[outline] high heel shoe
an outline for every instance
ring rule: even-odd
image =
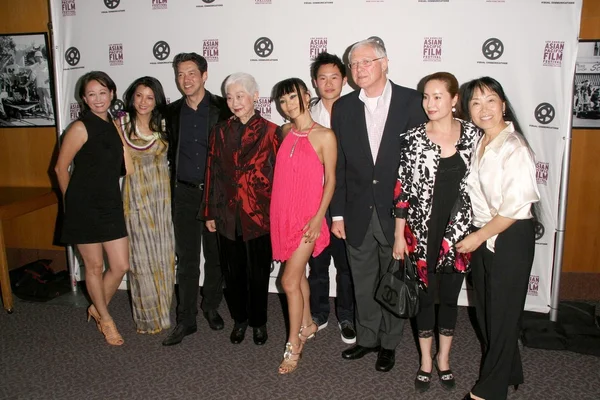
[[[288,374],[293,372],[297,369],[298,363],[302,355],[301,351],[294,353],[293,351],[293,347],[300,348],[301,343],[296,344],[292,344],[290,341],[286,343],[285,351],[283,356],[283,360],[280,365],[278,371],[281,375]]]
[[[88,323],[92,317],[96,323],[97,329],[101,332],[102,332],[101,323],[101,318],[96,308],[92,305],[90,305],[87,310],[87,321]]]
[[[101,330],[108,344],[115,346],[121,346],[124,342],[123,338],[119,333],[113,320],[107,322],[103,322],[100,324]]]
[[[303,344],[307,342],[307,340],[309,340],[315,338],[318,331],[318,327],[313,320],[309,325],[300,327],[299,336],[300,339]],[[313,325],[315,328],[314,332],[308,335],[304,335],[302,332]]]
[[[438,373],[441,385],[447,390],[453,390],[456,386],[456,382],[451,369],[441,371],[438,365],[437,354],[433,359],[433,364]]]

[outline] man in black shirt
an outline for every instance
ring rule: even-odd
[[[196,318],[200,271],[200,258],[201,242],[204,248],[204,281],[202,293],[203,297],[201,306],[204,315],[213,331],[223,329],[224,323],[217,310],[223,296],[222,284],[223,279],[220,267],[216,233],[209,232],[205,227],[204,222],[197,219],[203,198],[205,168],[208,145],[208,137],[211,129],[217,122],[229,118],[231,114],[224,99],[207,91],[204,86],[208,76],[206,59],[195,53],[181,53],[174,57],[173,65],[179,89],[184,94],[182,98],[169,105],[166,112],[169,145],[168,158],[170,166],[173,203],[173,219],[177,258],[178,305],[177,310],[177,326],[163,342],[164,346],[179,344],[184,337],[197,331]]]

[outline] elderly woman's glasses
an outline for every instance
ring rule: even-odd
[[[355,69],[359,67],[368,68],[376,61],[385,58],[383,57],[378,57],[380,58],[372,59],[365,59],[347,64],[348,68],[353,69]]]

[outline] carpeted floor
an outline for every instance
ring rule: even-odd
[[[371,354],[360,360],[352,361],[343,360],[339,354],[347,347],[340,339],[334,316],[330,316],[329,327],[308,343],[297,371],[290,376],[278,376],[277,371],[286,339],[286,331],[281,303],[277,295],[269,295],[269,340],[262,348],[253,344],[250,329],[245,340],[241,345],[232,345],[228,339],[233,324],[227,317],[225,331],[211,332],[202,316],[198,318],[199,332],[188,337],[179,345],[167,348],[160,345],[167,332],[154,335],[137,335],[131,317],[127,292],[119,291],[110,306],[114,318],[125,340],[123,347],[112,347],[106,344],[93,323],[85,324],[85,308],[59,304],[15,302],[15,314],[0,313],[0,399],[7,399],[362,399],[461,399],[476,380],[480,358],[480,347],[465,307],[460,309],[451,362],[457,381],[457,389],[452,392],[443,391],[436,376],[429,392],[419,395],[415,393],[413,383],[418,366],[418,353],[410,329],[405,329],[404,340],[397,350],[395,369],[387,373],[375,372],[376,354]],[[524,348],[522,352],[526,381],[516,392],[510,389],[509,400],[561,399],[600,400],[600,358],[573,353]],[[227,316],[226,306],[222,303],[221,314]]]

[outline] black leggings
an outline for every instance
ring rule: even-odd
[[[428,287],[427,291],[421,290],[419,292],[420,311],[416,318],[418,332],[418,336],[422,338],[432,337],[435,323],[435,291],[438,290],[438,281],[439,283],[439,299],[440,305],[438,313],[438,329],[440,334],[446,336],[453,336],[454,331],[457,319],[457,302],[464,278],[464,274],[456,273],[428,273]]]

